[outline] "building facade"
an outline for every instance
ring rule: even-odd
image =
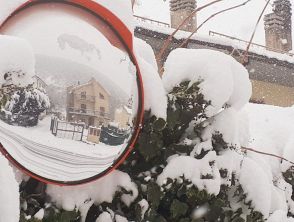
[[[84,122],[88,128],[90,126],[95,127],[100,127],[103,125],[107,125],[110,121],[109,111],[110,103],[110,95],[93,77],[90,81],[84,84],[71,86],[67,88],[67,100],[66,115],[67,121],[72,122]]]

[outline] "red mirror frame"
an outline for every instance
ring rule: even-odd
[[[100,4],[91,0],[29,0],[20,6],[5,19],[5,21],[0,24],[0,35],[2,29],[6,23],[11,18],[15,15],[24,10],[35,5],[45,3],[61,3],[77,7],[84,10],[101,19],[110,26],[117,35],[121,41],[124,45],[132,61],[135,65],[137,70],[138,100],[138,109],[134,133],[133,134],[129,142],[127,147],[121,155],[109,168],[95,176],[85,179],[78,181],[60,181],[48,179],[40,176],[34,173],[27,169],[15,160],[3,146],[0,140],[0,152],[15,166],[23,172],[33,178],[45,183],[50,184],[62,186],[69,186],[85,184],[93,181],[105,176],[110,173],[123,163],[127,157],[133,149],[141,129],[144,115],[144,97],[143,82],[140,70],[133,48],[133,37],[132,33],[120,19],[109,10]]]

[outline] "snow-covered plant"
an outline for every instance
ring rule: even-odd
[[[246,69],[231,57],[222,53],[208,50],[177,49],[172,52],[166,61],[163,82],[166,92],[164,96],[161,82],[156,73],[156,66],[147,49],[141,55],[140,65],[146,89],[146,111],[142,130],[134,150],[119,169],[95,182],[77,187],[61,187],[49,185],[30,179],[21,183],[21,222],[55,221],[118,222],[134,221],[171,222],[191,222],[230,221],[240,222],[289,221],[293,211],[292,189],[293,185],[293,168],[287,164],[282,165],[283,178],[272,178],[264,159],[243,151],[242,146],[249,141],[246,122],[242,108],[248,101],[251,93],[251,87]],[[288,152],[292,146],[290,142]]]
[[[33,78],[35,75],[35,55],[31,46],[26,40],[17,37],[0,35],[0,47],[3,53],[0,53],[0,82],[1,86],[0,95],[0,107],[1,109],[0,118],[8,123],[23,126],[35,126],[38,122],[39,115],[47,109],[50,105],[49,98],[44,89],[38,89],[33,87]]]
[[[11,124],[22,126],[33,126],[37,125],[40,114],[50,107],[50,103],[49,98],[45,91],[46,90],[33,88],[30,84],[28,87],[19,87],[13,90],[10,94],[7,94],[1,99],[7,101],[1,111],[1,119]]]

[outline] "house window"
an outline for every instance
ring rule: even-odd
[[[103,94],[101,93],[99,93],[99,98],[104,100],[105,98]]]
[[[105,107],[100,107],[100,115],[103,116],[105,115]]]
[[[81,99],[86,99],[86,92],[81,92]]]
[[[85,105],[87,104],[81,104],[81,111],[82,113],[86,113],[87,106]]]

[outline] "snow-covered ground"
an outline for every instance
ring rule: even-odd
[[[17,126],[12,126],[0,121],[0,134],[1,142],[4,147],[12,157],[26,168],[39,175],[50,179],[64,181],[75,181],[91,177],[107,169],[117,159],[119,155],[125,148],[127,144],[123,144],[118,146],[110,146],[103,143],[95,144],[91,144],[80,141],[69,140],[56,137],[52,134],[49,128],[50,124],[50,117],[48,117],[39,122],[38,126],[30,128],[26,128]]]
[[[245,106],[244,110],[248,113],[250,138],[248,146],[255,149],[259,151],[265,152],[277,155],[285,158],[293,162],[294,162],[294,126],[293,122],[294,116],[294,107],[280,107],[267,105],[255,104],[249,104]],[[266,156],[259,154],[250,153],[247,155],[262,157],[271,167],[272,173],[274,178],[277,178],[281,176],[280,174],[281,168],[279,159],[274,157]]]
[[[281,107],[257,104],[247,104],[243,111],[248,114],[249,136],[249,143],[244,145],[244,147],[252,148],[259,151],[283,157],[290,161],[294,162],[294,127],[293,123],[294,115],[294,107]],[[263,190],[268,189],[273,189],[267,200],[271,200],[271,206],[270,208],[273,213],[268,221],[274,222],[279,221],[291,221],[286,217],[288,210],[293,214],[294,208],[293,202],[291,199],[292,187],[284,181],[282,173],[294,165],[286,161],[281,161],[279,158],[275,157],[248,151],[247,156],[258,164],[258,168],[261,168],[265,175],[267,175],[266,180],[268,180],[268,184],[273,183],[272,188],[265,188],[263,185]]]

